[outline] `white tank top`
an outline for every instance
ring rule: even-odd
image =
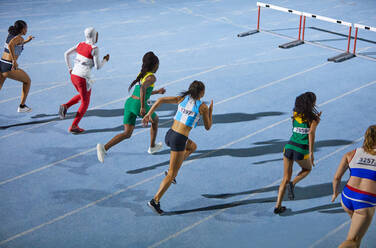
[[[349,164],[350,172],[351,176],[354,176],[362,178],[370,179],[376,181],[376,155],[372,155],[370,154],[365,152],[363,148],[358,148],[355,150],[355,154],[354,156],[351,160]]]
[[[186,96],[182,102],[178,105],[178,109],[174,119],[190,127],[196,127],[199,120],[200,115],[199,113],[199,109],[202,102],[199,100],[193,100],[195,99],[188,97],[190,96]]]

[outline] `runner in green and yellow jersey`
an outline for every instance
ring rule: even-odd
[[[315,107],[316,101],[316,95],[312,92],[306,92],[296,98],[294,110],[292,118],[292,131],[293,133],[288,143],[285,145],[283,153],[284,155],[283,159],[284,163],[284,176],[279,188],[278,197],[274,211],[275,215],[285,211],[287,207],[281,206],[282,201],[285,191],[287,185],[288,189],[288,196],[291,201],[295,198],[294,191],[295,185],[309,174],[314,164],[314,145],[316,129],[320,121],[321,112],[319,113]],[[295,160],[301,168],[301,170],[295,178],[290,182],[293,170],[293,163]]]
[[[156,78],[154,74],[158,69],[159,65],[159,58],[152,52],[147,52],[143,57],[143,62],[141,71],[129,87],[129,91],[135,86],[134,90],[131,96],[126,100],[124,108],[124,132],[117,135],[104,145],[100,144],[97,144],[97,156],[99,161],[103,163],[106,152],[113,146],[126,139],[130,138],[133,132],[135,125],[137,116],[142,117],[149,111],[150,107],[147,102],[151,95],[156,94],[164,94],[166,89],[162,88],[154,91],[154,85],[156,81]],[[162,142],[156,144],[155,142],[158,129],[158,116],[153,112],[152,119],[153,121],[151,127],[151,142],[148,151],[151,154],[160,151],[162,148]]]

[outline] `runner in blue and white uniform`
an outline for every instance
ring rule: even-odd
[[[332,203],[339,194],[339,187],[342,177],[348,168],[350,171],[350,178],[347,183],[342,192],[342,205],[345,211],[350,215],[351,221],[351,225],[346,240],[338,247],[359,247],[362,239],[371,223],[375,211],[376,201],[376,124],[368,128],[365,135],[363,146],[345,154],[342,159],[335,175],[333,182],[333,190]]]
[[[166,145],[171,148],[170,159],[170,164],[168,172],[166,176],[161,183],[158,191],[152,200],[148,204],[151,209],[160,215],[164,213],[160,206],[159,202],[162,197],[176,177],[183,162],[190,154],[196,150],[197,146],[193,141],[188,138],[190,131],[197,126],[200,114],[203,118],[204,125],[207,131],[212,127],[212,122],[213,100],[209,107],[200,100],[205,94],[205,85],[200,81],[193,81],[187,91],[181,93],[181,95],[176,97],[163,97],[158,99],[151,108],[148,113],[144,116],[143,121],[145,127],[152,119],[151,117],[155,110],[163,103],[178,104],[178,110],[174,118],[174,123],[165,136]]]

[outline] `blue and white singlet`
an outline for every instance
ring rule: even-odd
[[[178,105],[178,109],[174,119],[190,127],[196,127],[200,116],[199,109],[202,103],[200,100],[195,100],[192,98],[188,96],[186,96],[182,102]]]

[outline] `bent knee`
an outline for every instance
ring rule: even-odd
[[[130,138],[132,136],[132,132],[127,131],[125,131],[122,133],[121,134],[124,139]]]
[[[169,182],[171,182],[176,178],[177,174],[177,172],[171,172],[169,169],[167,176],[166,174],[166,178],[167,178]]]
[[[153,123],[151,124],[157,125],[159,122],[159,117],[156,115],[153,119]]]
[[[309,172],[307,173],[311,172],[312,168],[313,167],[305,167],[307,168],[302,168],[302,171]]]
[[[192,152],[194,152],[197,148],[197,147],[196,143],[192,142],[194,141],[188,140],[186,148],[186,150],[188,150]]]
[[[25,80],[24,79],[22,83],[25,84],[30,85],[31,84],[31,80],[28,76]]]

